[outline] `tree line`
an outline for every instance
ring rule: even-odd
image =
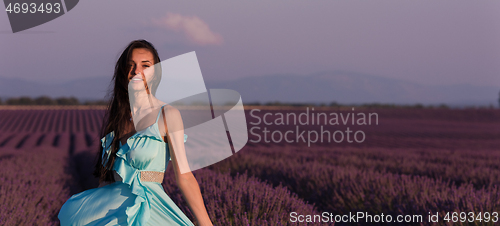
[[[0,105],[107,105],[108,102],[104,100],[86,101],[82,102],[74,97],[65,97],[53,98],[46,96],[41,96],[36,98],[32,98],[27,96],[19,97],[8,98],[4,100],[0,97]]]
[[[41,96],[36,98],[32,98],[27,96],[21,97],[16,97],[4,99],[0,98],[0,105],[107,105],[108,101],[104,100],[100,100],[86,101],[82,102],[74,97],[61,97],[53,99],[53,98],[46,96]],[[275,101],[271,102],[263,103],[257,102],[245,103],[245,105],[264,106],[295,106],[300,107],[307,106],[336,107],[353,106],[355,105],[340,104],[336,102],[332,102],[328,104],[323,103],[319,104],[315,103],[291,103]],[[356,106],[360,107],[371,108],[418,108],[416,109],[425,108],[449,108],[446,104],[434,105],[430,105],[426,106],[421,104],[406,105],[396,104],[370,103],[368,104],[361,104]],[[500,108],[500,92],[499,95],[498,102]]]

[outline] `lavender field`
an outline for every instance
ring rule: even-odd
[[[395,223],[389,225],[495,225],[499,223],[479,221],[447,223],[442,219],[447,212],[500,212],[500,111],[493,109],[450,110],[446,109],[366,109],[361,111],[377,112],[379,116],[378,125],[358,125],[348,126],[353,130],[363,130],[367,137],[362,143],[334,142],[313,143],[309,146],[303,142],[248,142],[244,148],[231,157],[207,168],[194,172],[199,183],[207,209],[215,225],[332,225],[328,223],[306,223],[290,222],[290,212],[306,215],[328,212],[338,215],[360,212],[373,214],[408,215],[424,215],[424,221]],[[82,106],[53,108],[33,107],[15,107],[0,109],[0,225],[59,225],[57,214],[62,204],[72,195],[87,189],[97,187],[97,181],[91,174],[95,156],[99,145],[99,131],[104,112],[103,108]],[[172,170],[168,168],[163,185],[167,193],[192,220],[193,218],[175,183]],[[267,120],[272,121],[277,113],[304,112],[304,109],[266,108],[252,114],[262,116],[267,113],[271,113]],[[295,129],[295,125],[262,125],[273,131],[286,131]],[[428,212],[439,213],[440,219],[438,223],[427,223]],[[317,112],[341,112],[350,110],[334,108],[316,108]],[[334,225],[386,225],[386,223],[337,223]],[[247,111],[248,128],[255,127],[255,121]],[[318,130],[318,125],[300,125],[303,130]],[[345,126],[324,126],[327,130],[345,129]],[[258,140],[254,134],[250,134],[249,140]]]

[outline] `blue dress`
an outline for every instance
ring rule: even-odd
[[[158,127],[158,120],[160,115],[159,113],[156,122],[152,125],[128,138],[126,144],[122,145],[121,142],[113,168],[123,180],[98,188],[90,189],[72,196],[61,208],[58,217],[62,226],[69,225],[189,225],[194,225],[166,194],[159,182],[140,181],[140,171],[153,171],[164,172],[170,158],[167,145],[163,140]],[[112,132],[101,139],[104,154],[109,154],[114,133]],[[184,135],[185,143],[188,135]]]

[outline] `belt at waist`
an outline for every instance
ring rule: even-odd
[[[141,181],[146,182],[155,182],[162,183],[162,182],[164,178],[164,172],[152,171],[140,171],[140,177]]]

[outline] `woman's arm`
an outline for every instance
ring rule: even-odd
[[[211,226],[212,224],[205,207],[199,186],[199,185],[194,176],[189,169],[188,163],[186,158],[184,144],[184,133],[182,119],[178,110],[172,107],[168,106],[165,112],[168,129],[168,133],[166,137],[173,166],[175,177],[178,185],[190,209],[194,215],[197,221],[200,226]]]
[[[197,181],[194,176],[191,172],[181,174],[179,169],[174,165],[174,171],[176,180],[179,187],[188,205],[195,217],[200,226],[208,226],[213,225],[209,217],[205,207],[199,186]],[[174,162],[175,157],[173,157],[171,162]]]

